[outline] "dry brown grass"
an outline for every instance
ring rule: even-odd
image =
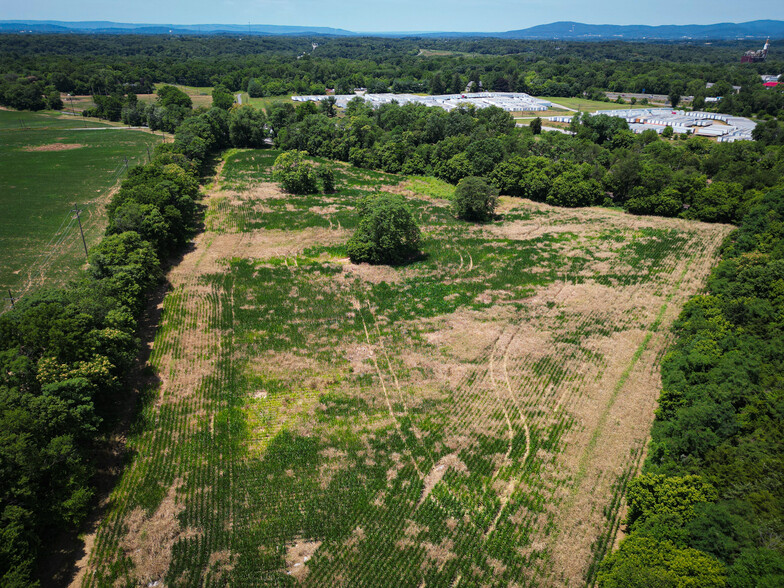
[[[52,143],[44,145],[36,146],[32,146],[26,147],[21,150],[31,152],[43,152],[58,151],[71,150],[81,148],[85,146],[81,144],[71,143]]]
[[[181,482],[177,481],[171,488],[155,512],[150,515],[140,508],[135,509],[126,520],[128,530],[119,544],[134,564],[133,574],[138,585],[147,586],[161,584],[171,560],[171,549],[178,540],[201,534],[197,529],[182,529],[177,518],[185,506],[177,500],[176,493]]]
[[[321,541],[312,541],[300,540],[291,545],[287,546],[286,555],[287,573],[302,582],[308,574],[308,568],[305,564],[311,559],[322,543]]]

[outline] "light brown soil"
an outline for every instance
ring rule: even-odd
[[[119,543],[121,547],[134,563],[133,573],[138,584],[143,586],[160,585],[171,561],[171,549],[179,539],[196,535],[201,532],[194,529],[182,529],[177,517],[184,508],[184,504],[177,502],[176,493],[180,482],[175,482],[155,512],[151,516],[139,508],[135,509],[126,520],[128,531]]]
[[[60,151],[76,149],[84,147],[84,145],[80,144],[53,143],[45,145],[37,146],[31,146],[23,148],[23,151],[32,152],[37,152]]]
[[[444,476],[448,468],[452,468],[460,472],[468,472],[467,468],[460,458],[456,454],[452,453],[441,458],[425,477],[423,481],[424,485],[423,491],[417,506],[420,506],[425,501],[432,491],[434,487],[439,483]]]
[[[301,540],[288,547],[286,551],[286,556],[287,572],[299,581],[304,580],[308,573],[307,562],[311,559],[322,543],[321,541],[309,541]]]

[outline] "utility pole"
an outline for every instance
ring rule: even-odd
[[[8,291],[9,297],[9,301],[10,299],[12,309],[13,309],[15,305],[14,305],[16,298],[14,298],[10,289],[9,287]]]
[[[124,156],[125,166],[125,170],[123,171],[127,172],[128,168],[128,163],[127,156]]]
[[[148,157],[148,163],[152,162],[151,161],[151,157],[150,152],[149,145],[146,146]]]
[[[78,209],[77,204],[74,204],[74,212],[78,221],[79,226],[82,240],[86,257],[88,257],[88,252],[82,226],[81,221],[79,216],[81,211]]]

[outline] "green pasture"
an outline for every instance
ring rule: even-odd
[[[605,110],[626,109],[630,108],[643,107],[639,105],[619,104],[612,102],[595,101],[576,97],[567,98],[557,97],[537,96],[537,98],[553,102],[556,110],[556,104],[584,112],[595,112],[599,110]]]
[[[275,104],[291,102],[291,95],[262,97],[250,97],[247,92],[241,93],[243,105],[249,104],[257,108],[263,109],[265,110],[272,105]]]
[[[94,119],[75,116],[58,111],[47,111],[37,112],[0,110],[0,131],[25,131],[29,129],[64,129],[106,127],[113,126],[105,122],[99,122]],[[5,135],[3,135],[3,143],[5,143]]]
[[[0,289],[5,300],[9,287],[15,295],[43,283],[55,283],[68,278],[84,261],[84,252],[77,226],[68,211],[76,202],[82,211],[82,219],[88,247],[98,240],[105,225],[103,211],[110,190],[124,175],[127,157],[129,167],[147,158],[147,146],[151,149],[159,139],[148,133],[123,129],[89,130],[74,130],[81,127],[106,126],[89,121],[62,119],[50,113],[33,113],[0,111]],[[76,148],[61,148],[69,145],[80,145]],[[4,299],[2,309],[8,305]]]

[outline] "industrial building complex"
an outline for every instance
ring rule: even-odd
[[[390,93],[374,94],[359,92],[355,94],[341,95],[335,95],[336,105],[344,108],[350,100],[359,97],[375,106],[395,101],[400,104],[417,103],[432,107],[439,107],[449,111],[462,105],[471,104],[478,108],[496,106],[510,112],[532,112],[548,110],[552,104],[548,101],[539,99],[524,93],[489,92],[425,96],[410,94],[394,94]],[[313,101],[319,101],[329,98],[323,95],[312,95],[308,96],[293,96],[292,100],[300,102]]]
[[[667,127],[671,127],[675,133],[685,133],[708,137],[715,137],[720,142],[732,142],[740,140],[752,140],[752,131],[756,127],[756,123],[746,118],[710,112],[674,110],[665,108],[648,109],[608,110],[593,113],[594,116],[602,114],[625,119],[629,124],[629,128],[637,134],[649,129],[660,133]],[[570,122],[573,116],[556,116],[547,118],[553,122]]]
[[[677,133],[684,133],[716,138],[720,142],[733,142],[739,140],[752,140],[751,134],[757,123],[746,118],[710,112],[675,110],[667,108],[640,108],[620,110],[602,110],[592,114],[624,118],[629,124],[629,128],[637,134],[649,129],[661,133],[667,126]],[[425,96],[421,95],[384,93],[375,94],[359,91],[355,94],[337,95],[333,96],[338,107],[345,108],[352,99],[360,98],[374,106],[396,102],[400,104],[416,103],[431,107],[439,107],[449,111],[463,105],[472,105],[478,108],[495,106],[509,112],[540,112],[559,108],[559,105],[522,93],[489,92]],[[331,97],[326,95],[292,96],[296,102],[321,101]],[[574,114],[569,114],[547,117],[553,122],[570,123]]]

